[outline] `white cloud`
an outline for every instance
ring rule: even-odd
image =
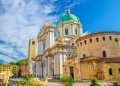
[[[36,37],[40,29],[40,28],[45,20],[50,19],[52,21],[56,21],[57,16],[49,16],[48,14],[54,11],[56,11],[56,6],[53,6],[53,3],[57,3],[55,2],[59,0],[47,0],[49,1],[43,0],[0,0],[0,6],[2,10],[2,13],[0,10],[0,40],[4,41],[6,44],[2,43],[4,44],[0,45],[0,50],[1,52],[6,54],[7,55],[0,54],[0,59],[2,59],[6,61],[7,62],[9,62],[13,60],[24,58],[23,56],[27,57],[28,43],[29,38],[34,37]],[[70,6],[74,6],[77,2],[76,1]],[[12,46],[16,46],[17,47],[12,47]],[[20,55],[20,54],[22,54],[21,58]],[[57,10],[59,10],[58,8]]]
[[[37,0],[31,0],[27,1],[23,0],[0,0],[0,1],[2,5],[2,9],[3,7],[4,11],[1,15],[0,13],[0,40],[2,40],[6,42],[7,44],[8,42],[11,43],[13,45],[17,46],[17,48],[13,49],[14,48],[10,46],[12,45],[3,45],[5,44],[0,45],[0,51],[1,51],[7,54],[12,55],[16,58],[20,58],[18,54],[18,52],[22,53],[27,56],[28,44],[28,39],[31,37],[37,36],[37,32],[38,33],[40,28],[44,21],[44,20],[49,19],[55,19],[56,17],[47,16],[49,15],[47,14],[55,10],[53,5],[49,3],[45,4],[42,4],[40,1],[39,4]],[[0,60],[2,57],[6,57],[3,59],[8,62],[15,59],[13,59],[8,56],[7,56],[0,54]],[[17,51],[14,50],[16,49]],[[7,60],[10,59],[12,60]],[[22,56],[21,58],[23,58]]]
[[[9,53],[13,53],[13,48],[11,48],[7,45],[4,45],[0,44],[0,51],[3,52]]]
[[[15,60],[15,59],[12,58],[5,55],[0,55],[0,60],[2,60],[6,62],[11,62]]]

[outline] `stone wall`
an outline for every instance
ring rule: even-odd
[[[36,56],[36,39],[31,38],[29,41],[29,45],[28,54],[28,59],[32,59],[35,60]]]
[[[96,34],[97,33],[90,35],[83,37],[82,37],[76,40],[78,41],[76,42],[78,46],[77,49],[77,51],[76,51],[79,58],[88,57],[90,56],[103,57],[103,51],[107,52],[106,53],[106,57],[116,57],[120,56],[120,40],[119,42],[120,38],[120,32],[119,34],[113,33],[104,33]]]
[[[75,81],[86,80],[90,80],[94,78],[97,78],[99,80],[114,80],[118,78],[119,76],[120,78],[120,63],[108,63],[104,62],[104,59],[93,59],[94,58],[88,57],[90,58],[91,58],[91,59],[87,60],[89,59],[83,61],[83,60],[79,62],[78,63],[75,59],[75,57],[71,58],[68,58],[67,61],[63,67],[63,71],[64,75],[69,76],[70,76],[70,67],[74,67],[74,79]],[[110,75],[110,73],[109,69],[112,68],[112,75]],[[98,58],[97,56],[96,58]]]
[[[105,79],[108,80],[114,80],[118,78],[119,76],[120,78],[120,63],[108,63],[104,64],[104,71]],[[109,74],[109,70],[111,67],[112,71],[112,75]]]

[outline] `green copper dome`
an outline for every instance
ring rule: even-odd
[[[70,13],[70,9],[68,7],[66,10],[66,13],[59,18],[57,22],[57,25],[61,23],[66,21],[70,21],[79,22],[79,18],[73,14]]]

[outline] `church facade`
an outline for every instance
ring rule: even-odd
[[[29,60],[29,72],[33,72],[37,77],[59,78],[63,75],[71,76],[76,80],[85,79],[89,79],[94,78],[99,64],[98,63],[108,63],[112,64],[114,63],[115,65],[118,64],[118,66],[114,66],[118,68],[119,68],[120,60],[119,61],[120,55],[120,42],[119,44],[120,37],[120,33],[118,32],[102,32],[92,33],[92,34],[88,32],[84,33],[82,31],[82,25],[78,17],[71,13],[69,8],[67,8],[65,14],[64,14],[58,19],[57,24],[56,26],[51,26],[49,23],[49,21],[46,21],[40,30],[40,32],[38,34],[37,39],[30,39],[29,46],[29,52],[28,56]],[[104,73],[103,75],[100,75],[100,79],[105,77]],[[109,58],[113,59],[113,62],[112,62],[108,60]],[[109,73],[109,69],[108,72],[106,69],[106,74]],[[101,73],[103,69],[102,69],[99,68]],[[36,52],[36,47],[37,49],[37,55]],[[90,67],[91,71],[89,71],[89,69]],[[95,72],[93,75],[93,71]],[[101,68],[103,68],[102,65]],[[109,40],[114,40],[112,41]],[[115,61],[114,59],[115,56]],[[107,43],[106,41],[107,39]],[[116,60],[117,58],[117,62]]]
[[[81,35],[82,33],[82,27],[78,18],[74,15],[70,13],[70,9],[68,7],[66,10],[66,13],[58,19],[57,25],[56,27],[50,26],[48,22],[45,22],[44,26],[42,27],[40,32],[39,33],[37,38],[38,42],[38,53],[36,63],[36,72],[37,76],[41,76],[48,77],[54,78],[52,77],[59,78],[62,74],[63,76],[63,66],[66,61],[66,58],[75,54],[76,47],[75,43],[75,39]],[[56,32],[56,40],[55,37],[54,32]]]

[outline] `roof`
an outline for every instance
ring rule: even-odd
[[[58,19],[57,24],[57,25],[63,22],[68,21],[80,22],[78,17],[75,15],[70,13],[70,9],[68,7],[66,10],[66,13],[64,14]]]
[[[82,40],[88,38],[96,36],[105,35],[120,35],[120,32],[109,31],[105,31],[103,32],[97,32],[90,34],[82,36],[81,36],[76,40],[76,44],[77,43]]]
[[[101,58],[99,57],[89,56],[91,57],[81,58],[80,57],[80,61],[84,61],[93,60],[97,60]]]
[[[79,61],[83,61],[96,60],[101,60],[105,62],[106,63],[120,63],[120,57],[116,57],[108,58],[99,57],[95,57],[91,56],[93,57],[80,58],[82,59]]]
[[[116,57],[112,58],[105,58],[105,62],[108,63],[120,63],[120,57]]]

